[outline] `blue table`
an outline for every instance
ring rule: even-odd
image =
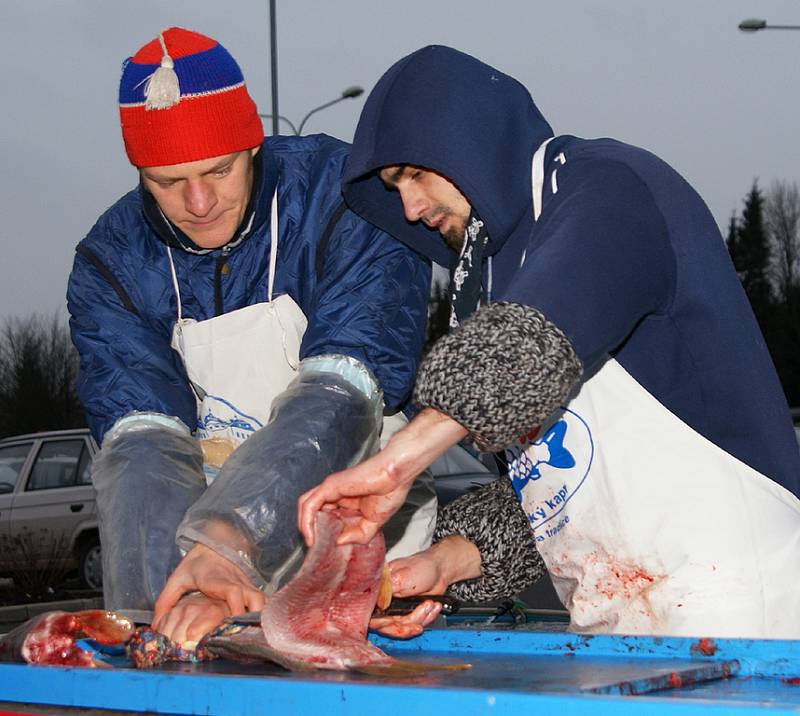
[[[298,675],[270,665],[247,666],[219,661],[196,666],[178,665],[159,671],[137,671],[129,668],[93,669],[0,665],[0,701],[171,714],[208,714],[246,716],[252,714],[311,714],[318,716],[377,714],[516,714],[698,714],[795,714],[800,712],[800,641],[743,640],[594,636],[536,631],[535,625],[526,629],[436,628],[411,641],[397,642],[377,637],[372,641],[398,658],[431,662],[470,662],[473,668],[465,671],[434,671],[408,679],[325,672]]]

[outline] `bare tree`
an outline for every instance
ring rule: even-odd
[[[83,411],[77,398],[76,385],[78,358],[70,339],[67,327],[57,314],[47,318],[35,314],[26,318],[8,318],[0,329],[0,436],[28,432],[85,426]]]
[[[785,302],[789,300],[800,282],[800,193],[796,182],[774,181],[766,195],[764,221],[769,241],[772,245],[771,258],[771,274],[779,301]]]

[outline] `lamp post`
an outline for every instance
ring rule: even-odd
[[[343,100],[356,98],[363,94],[364,90],[358,86],[351,86],[342,91],[341,96],[314,108],[307,113],[297,127],[286,117],[282,115],[266,114],[258,114],[263,118],[271,118],[273,121],[273,133],[277,134],[277,128],[278,120],[282,120],[286,122],[292,130],[295,135],[300,135],[305,124],[311,115]]]
[[[767,29],[784,30],[800,30],[800,25],[778,25],[768,24],[765,19],[751,18],[753,19],[746,19],[739,23],[738,29],[744,32],[754,32]]]
[[[270,14],[270,47],[271,59],[270,63],[271,73],[271,89],[272,111],[272,131],[273,135],[278,135],[278,120],[280,116],[278,112],[278,93],[277,52],[277,41],[276,18],[275,0],[270,0],[269,10]]]

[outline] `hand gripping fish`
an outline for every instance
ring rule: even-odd
[[[84,666],[106,665],[78,646],[79,639],[89,638],[103,644],[127,644],[128,654],[136,667],[149,668],[164,662],[224,658],[244,662],[271,661],[293,671],[327,670],[355,670],[376,675],[415,676],[435,669],[458,670],[469,668],[469,664],[444,665],[398,660],[386,654],[366,639],[368,624],[379,597],[383,608],[392,597],[384,591],[388,574],[384,571],[385,543],[380,531],[367,545],[337,545],[336,541],[346,522],[356,516],[340,511],[318,513],[315,522],[315,541],[299,571],[289,583],[267,599],[262,613],[231,619],[200,641],[195,651],[189,652],[148,628],[135,629],[131,621],[120,615],[99,610],[74,613],[52,612],[30,620],[0,639],[0,660],[26,661],[30,663]]]
[[[422,674],[432,669],[456,670],[469,668],[469,664],[439,665],[397,660],[370,643],[366,638],[369,620],[378,600],[384,573],[385,545],[383,536],[380,532],[366,545],[337,545],[336,541],[346,522],[357,518],[341,510],[318,513],[314,523],[315,539],[300,570],[288,584],[266,600],[258,626],[249,626],[232,620],[202,641],[201,645],[214,654],[240,660],[268,660],[294,671],[323,670],[355,670],[368,673],[397,676]]]

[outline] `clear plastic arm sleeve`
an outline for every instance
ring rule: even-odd
[[[201,495],[205,487],[202,465],[202,454],[198,444],[182,421],[177,418],[153,413],[132,413],[118,420],[104,438],[102,448],[93,463],[92,479],[96,490],[102,548],[104,601],[106,609],[121,611],[138,620],[149,621],[149,613],[167,578],[182,557],[175,543],[175,532],[188,507]]]
[[[273,402],[269,422],[257,431],[233,452],[201,499],[191,507],[178,530],[178,543],[184,551],[201,542],[239,566],[255,584],[269,593],[280,587],[302,562],[303,541],[296,524],[296,503],[299,496],[319,483],[329,474],[360,462],[375,449],[380,431],[383,402],[382,392],[368,369],[354,358],[339,355],[308,358],[301,363],[299,374]]]

